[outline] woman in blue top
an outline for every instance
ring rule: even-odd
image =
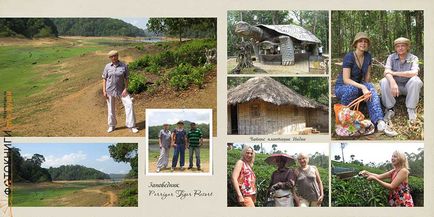
[[[370,78],[372,58],[368,50],[370,44],[370,40],[367,34],[363,32],[356,33],[352,46],[356,49],[354,51],[346,54],[343,60],[343,70],[339,75],[336,82],[335,91],[336,97],[340,100],[340,104],[347,105],[360,96],[364,94],[371,93],[371,98],[366,100],[370,118],[373,123],[377,125],[377,131],[382,132],[387,127],[383,119],[383,113],[382,111],[379,97],[372,83],[369,82]]]

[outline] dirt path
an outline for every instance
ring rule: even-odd
[[[104,204],[102,205],[105,207],[110,207],[115,206],[118,202],[118,198],[116,194],[114,192],[110,191],[102,191],[101,188],[96,188],[98,189],[83,189],[82,191],[87,193],[104,194],[108,196],[109,200]]]

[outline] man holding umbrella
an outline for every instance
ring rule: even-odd
[[[265,160],[268,164],[277,166],[277,170],[272,173],[270,185],[269,186],[267,195],[272,194],[276,206],[285,206],[290,207],[295,206],[299,206],[299,201],[298,197],[295,192],[294,188],[295,184],[295,176],[293,170],[287,167],[287,166],[296,161],[293,158],[286,154],[273,154]]]

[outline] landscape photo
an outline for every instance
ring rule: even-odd
[[[148,137],[146,137],[148,146],[147,162],[146,173],[152,175],[212,175],[212,125],[212,111],[208,109],[148,109],[146,112],[149,119],[147,125],[148,129],[147,133]],[[195,145],[193,140],[189,134],[192,130],[192,124],[194,124],[196,129],[200,132],[202,141]],[[185,132],[185,144],[176,144],[178,140],[173,135],[181,126]],[[159,141],[162,137],[161,132],[166,126],[167,132],[171,137],[170,144],[165,145],[163,141]],[[175,149],[178,153],[180,149],[184,149],[180,152],[184,152],[183,165],[181,165],[182,154],[178,154],[176,160],[174,160]],[[166,160],[160,160],[166,152]],[[193,146],[196,146],[198,153],[194,151]],[[192,156],[192,161],[190,165],[190,153]],[[197,157],[199,157],[199,165],[197,165]],[[172,161],[176,162],[175,166]]]
[[[12,172],[12,192],[9,198],[9,206],[14,207],[138,207],[138,143],[32,143],[23,143],[21,144],[14,144],[11,150],[12,160],[11,164]]]
[[[216,119],[216,75],[217,42],[216,35],[216,18],[0,18],[0,61],[2,65],[0,72],[1,103],[11,105],[7,108],[0,108],[0,112],[8,114],[7,118],[0,118],[0,127],[14,136],[35,136],[39,137],[52,136],[143,136],[145,123],[144,110],[150,108],[197,108],[212,109]],[[129,74],[127,91],[132,102],[138,134],[131,133],[133,126],[126,126],[124,106],[119,97],[115,101],[115,113],[117,123],[113,132],[108,133],[109,124],[107,120],[108,110],[103,88],[103,73],[105,66],[112,62],[108,55],[109,51],[117,51],[119,61],[127,65]],[[7,99],[3,94],[9,95]]]

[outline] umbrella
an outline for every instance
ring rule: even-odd
[[[282,158],[286,160],[286,164],[289,164],[295,161],[292,157],[287,154],[272,154],[272,155],[266,158],[265,161],[266,163],[274,165],[277,165],[277,159]]]

